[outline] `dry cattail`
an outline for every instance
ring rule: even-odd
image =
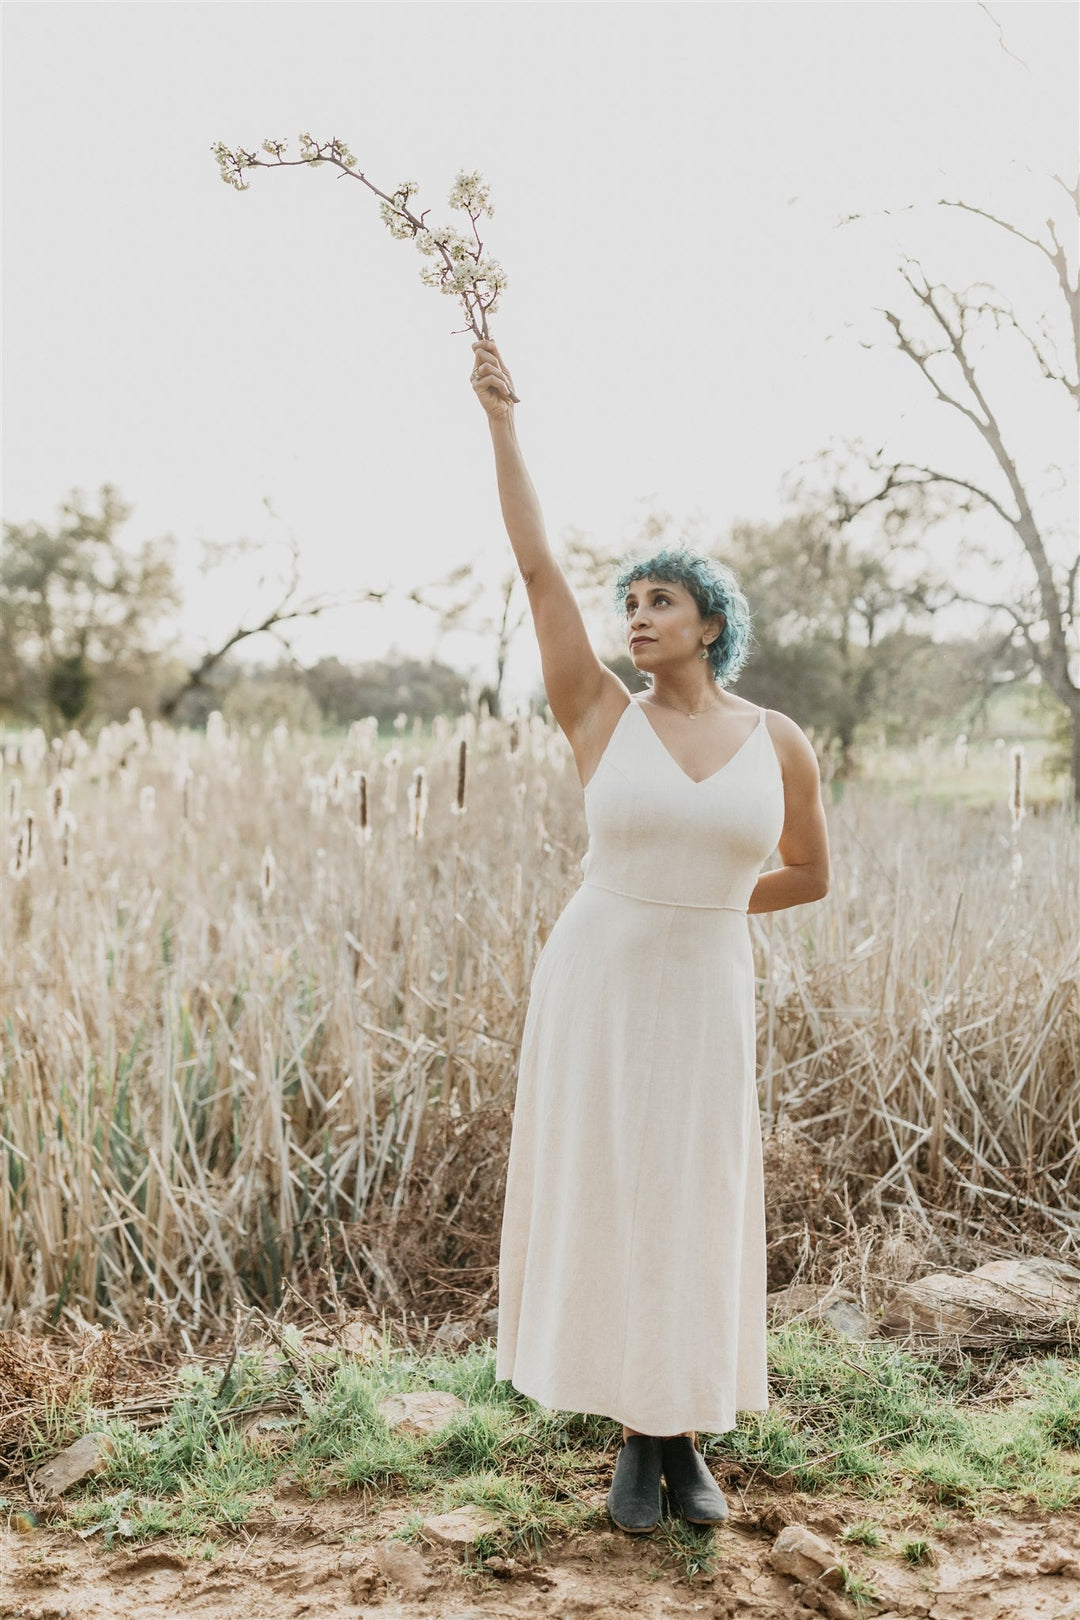
[[[392,815],[396,808],[398,775],[401,762],[401,754],[396,747],[390,749],[384,758],[383,763],[386,774],[383,806],[387,815]]]
[[[327,775],[326,783],[328,796],[332,804],[340,806],[344,800],[348,779],[348,774],[340,755],[332,764]]]
[[[260,897],[263,903],[269,900],[273,892],[275,884],[276,862],[271,848],[267,844],[262,855],[260,873]]]
[[[954,758],[958,768],[965,769],[967,765],[968,739],[966,733],[960,733],[954,741]]]
[[[308,784],[310,795],[310,812],[313,817],[320,818],[324,815],[327,801],[327,779],[320,774],[309,777]]]
[[[13,879],[18,880],[25,875],[28,865],[26,849],[26,835],[25,828],[21,828],[17,836],[14,853],[9,862],[8,867],[9,872]]]
[[[516,754],[520,743],[520,722],[516,715],[510,722],[508,737],[508,743],[509,753],[512,755]]]
[[[378,737],[378,719],[372,715],[351,723],[347,736],[346,747],[351,756],[358,759],[363,765],[368,765],[374,756]]]
[[[72,863],[74,836],[77,826],[76,817],[69,811],[64,811],[60,833],[61,859],[63,868],[68,869]]]
[[[19,820],[20,806],[21,782],[20,778],[14,778],[10,784],[8,796],[8,819],[13,823]]]
[[[357,800],[357,836],[361,842],[368,842],[371,837],[371,828],[369,822],[368,784],[366,772],[359,771],[353,773],[356,784]]]
[[[426,772],[422,766],[414,769],[412,785],[410,792],[411,832],[414,839],[422,838],[428,800],[428,792]]]
[[[33,729],[20,745],[21,763],[32,776],[39,770],[48,752],[48,746],[44,731],[39,727]]]
[[[62,762],[66,767],[70,767],[88,755],[90,751],[89,745],[77,729],[73,728],[65,734]]]
[[[63,818],[68,802],[68,789],[66,773],[62,772],[50,786],[47,795],[47,806],[50,828],[55,838],[61,837]]]
[[[37,855],[36,821],[33,812],[26,812],[24,825],[25,847],[25,857],[27,869],[35,863]]]
[[[456,790],[455,801],[452,807],[453,813],[460,815],[465,813],[466,805],[466,784],[468,745],[466,738],[462,737],[459,742]]]
[[[393,724],[394,734],[401,737],[408,723],[408,715],[404,712],[399,712],[395,718]]]
[[[1017,831],[1025,814],[1024,793],[1025,766],[1024,749],[1022,744],[1012,748],[1012,778],[1009,803],[1013,830]]]
[[[139,802],[140,817],[144,825],[148,826],[152,825],[155,817],[156,803],[156,795],[154,787],[146,784],[140,791]]]

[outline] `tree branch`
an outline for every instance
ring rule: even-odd
[[[170,720],[187,694],[204,686],[209,675],[234,647],[244,640],[259,634],[274,632],[279,625],[302,618],[313,618],[328,610],[382,600],[386,593],[373,591],[362,592],[353,597],[328,599],[323,601],[313,600],[287,610],[286,605],[295,588],[295,579],[282,600],[259,624],[247,627],[240,626],[219,646],[206,654],[194,668],[189,671],[185,681],[170,697],[160,704],[161,717]]]
[[[1048,218],[1046,224],[1052,247],[1024,232],[1010,222],[986,210],[960,200],[942,199],[938,201],[944,206],[959,208],[979,216],[1035,248],[1042,254],[1053,268],[1069,309],[1073,331],[1077,372],[1080,379],[1080,273],[1075,281],[1070,280],[1066,252],[1058,238],[1052,219]],[[1054,175],[1054,179],[1060,184],[1080,213],[1080,182],[1075,189],[1068,187],[1060,176]]]

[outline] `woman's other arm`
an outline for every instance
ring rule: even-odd
[[[758,877],[747,907],[750,913],[774,911],[822,899],[828,892],[830,880],[830,855],[826,819],[822,800],[820,770],[812,743],[796,722],[776,710],[768,710],[767,723],[781,764],[785,809],[784,822],[777,848],[783,865]]]

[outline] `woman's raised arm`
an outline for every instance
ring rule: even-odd
[[[619,679],[602,664],[591,646],[576,599],[548,543],[538,498],[522,457],[513,421],[512,381],[493,340],[474,342],[473,387],[488,417],[494,450],[502,515],[527,593],[540,650],[544,682],[552,713],[571,743],[589,726],[609,688],[626,693]]]

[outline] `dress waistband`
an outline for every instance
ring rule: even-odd
[[[592,887],[602,891],[633,899],[642,903],[658,905],[674,909],[697,909],[730,911],[743,916],[749,915],[746,907],[719,905],[711,905],[701,902],[692,902],[661,900],[610,887],[585,878],[582,883],[581,887]]]

